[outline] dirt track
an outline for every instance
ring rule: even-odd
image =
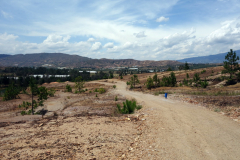
[[[133,98],[145,105],[143,110],[148,116],[146,122],[147,130],[141,137],[139,143],[140,148],[133,153],[136,155],[142,155],[141,159],[216,159],[240,159],[240,128],[239,123],[233,121],[229,118],[208,110],[203,107],[193,105],[169,99],[164,99],[164,97],[151,95],[127,90],[125,82],[117,81],[117,87],[116,92],[129,98]]]

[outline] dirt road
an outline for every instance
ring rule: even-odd
[[[240,159],[240,128],[239,123],[233,121],[229,118],[208,110],[206,108],[190,104],[168,99],[164,99],[164,97],[126,90],[126,86],[125,82],[117,81],[116,86],[116,92],[130,98],[134,98],[140,103],[144,104],[143,112],[147,114],[146,121],[147,130],[140,138],[138,146],[141,146],[134,153],[134,155],[141,155],[142,159],[207,159],[223,159]]]

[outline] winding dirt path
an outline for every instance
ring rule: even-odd
[[[226,160],[227,159],[240,159],[240,128],[239,123],[233,121],[229,118],[208,110],[204,107],[200,107],[190,104],[168,99],[164,99],[164,97],[141,93],[127,90],[125,82],[116,81],[115,85],[117,86],[115,92],[124,95],[129,98],[135,98],[136,100],[144,105],[142,112],[147,115],[145,123],[147,128],[145,132],[140,137],[135,149],[132,153],[131,157],[141,157],[141,159],[202,159],[207,160],[222,159]],[[113,85],[112,83],[97,82],[101,83]]]

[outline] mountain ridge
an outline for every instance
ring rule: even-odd
[[[183,63],[185,62],[192,63],[223,63],[224,60],[225,62],[225,56],[226,56],[228,52],[224,52],[226,53],[221,53],[213,55],[203,56],[195,57],[187,58],[179,60],[176,60]],[[237,50],[235,51],[237,55],[238,56],[240,57],[240,50]]]
[[[62,67],[77,68],[81,67],[92,68],[101,68],[122,67],[130,67],[134,66],[143,67],[154,67],[161,66],[174,65],[178,65],[182,64],[181,62],[168,60],[164,61],[152,61],[150,60],[142,61],[131,59],[94,59],[77,55],[71,55],[63,53],[34,53],[32,54],[22,54],[12,55],[1,58],[0,65],[1,66],[9,66],[30,67],[32,66],[37,67],[45,66],[54,67]]]

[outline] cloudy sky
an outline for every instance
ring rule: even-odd
[[[216,54],[226,52],[231,49],[236,50],[240,49],[240,0],[50,0],[0,0],[0,54],[6,54],[49,53],[63,53],[79,55],[94,58],[105,58],[118,59],[131,58],[141,60],[174,60],[192,57]]]

